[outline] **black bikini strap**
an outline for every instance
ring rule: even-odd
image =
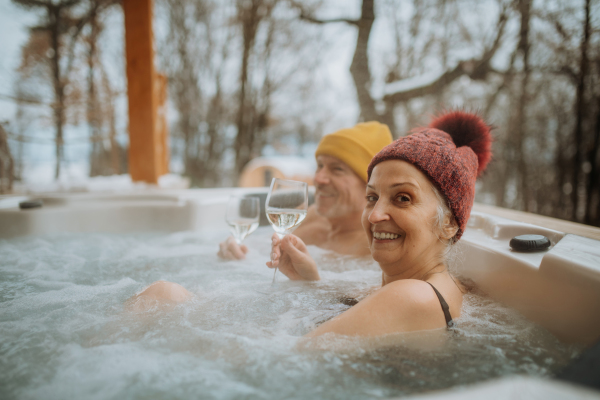
[[[431,283],[427,282],[433,289],[439,300],[444,314],[447,326],[449,328],[454,326],[454,322],[453,321],[450,313],[448,304],[440,293]]]

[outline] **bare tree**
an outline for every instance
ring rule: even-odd
[[[46,32],[50,39],[50,62],[54,94],[53,115],[55,130],[56,152],[55,150],[56,160],[55,177],[58,178],[60,171],[60,162],[63,157],[63,130],[65,122],[65,88],[67,81],[62,70],[61,59],[63,55],[63,47],[64,37],[75,24],[69,13],[70,9],[79,4],[82,0],[64,0],[56,2],[51,0],[12,0],[17,4],[27,8],[42,8],[45,12],[44,22],[40,25],[36,26],[32,30]]]
[[[324,20],[311,15],[300,2],[295,2],[294,5],[300,12],[299,19],[309,22],[317,24],[338,23],[342,22],[356,27],[358,31],[354,54],[350,68],[351,75],[354,82],[358,102],[360,107],[361,113],[360,119],[364,121],[373,120],[378,120],[388,125],[392,131],[395,131],[395,123],[389,108],[382,115],[376,111],[375,102],[371,95],[371,91],[372,78],[369,63],[368,45],[373,24],[375,20],[374,0],[363,0],[361,4],[361,16],[357,19],[337,18]]]
[[[461,76],[466,75],[475,80],[485,80],[489,72],[493,72],[490,63],[500,45],[507,19],[506,7],[499,15],[495,38],[485,49],[480,57],[466,60],[462,60],[433,79],[419,85],[404,85],[389,78],[395,76],[392,70],[387,74],[389,80],[384,96],[380,99],[373,98],[371,92],[372,78],[369,66],[368,45],[370,34],[375,18],[375,5],[373,0],[362,0],[361,5],[361,17],[355,20],[342,18],[325,20],[319,19],[307,13],[300,3],[294,4],[300,11],[300,18],[309,22],[321,24],[339,22],[345,22],[358,28],[358,35],[353,59],[350,69],[355,85],[362,120],[377,120],[387,124],[394,133],[396,125],[394,115],[396,106],[416,98],[438,94],[453,82]],[[383,111],[377,112],[376,101],[383,101]],[[415,4],[415,9],[419,9],[419,4]],[[415,21],[420,20],[417,13]],[[394,87],[402,88],[394,91]]]
[[[60,166],[63,159],[64,133],[64,127],[67,120],[66,116],[67,100],[66,89],[70,82],[69,78],[73,68],[75,57],[75,48],[83,28],[96,16],[100,9],[116,3],[118,0],[91,0],[91,5],[81,14],[76,15],[74,10],[85,2],[82,0],[11,0],[16,4],[27,9],[42,9],[44,13],[40,24],[31,28],[32,35],[41,35],[48,38],[48,50],[49,74],[53,90],[53,100],[52,104],[53,120],[55,131],[55,154],[56,158],[55,175],[56,179],[60,174]]]
[[[104,28],[101,18],[103,13],[112,5],[117,4],[116,0],[89,0],[89,7],[84,17],[86,21],[86,31],[82,38],[87,48],[86,56],[87,66],[87,75],[86,79],[87,93],[86,117],[90,133],[90,152],[89,156],[90,176],[117,174],[122,171],[119,153],[123,152],[116,140],[116,133],[114,103],[115,93],[107,76],[105,67],[102,63],[98,43]]]
[[[290,21],[290,7],[285,1],[262,1],[246,2],[234,0],[225,3],[208,0],[200,1],[179,1],[163,0],[159,5],[168,17],[169,29],[165,39],[159,38],[159,56],[162,67],[169,75],[171,100],[177,112],[177,119],[172,128],[175,154],[181,154],[185,174],[191,178],[193,185],[202,186],[221,185],[237,175],[252,158],[260,155],[266,145],[276,143],[286,136],[296,136],[300,141],[300,125],[308,126],[309,115],[294,116],[290,110],[299,108],[297,99],[316,85],[304,71],[319,64],[319,58],[314,56],[322,46],[306,41],[310,34],[299,31],[297,21]],[[275,95],[281,101],[273,102]],[[301,57],[305,53],[311,57]]]
[[[571,200],[573,207],[571,219],[575,220],[579,220],[578,213],[580,207],[579,194],[579,190],[580,185],[585,186],[585,176],[582,170],[585,155],[583,149],[584,139],[583,124],[585,117],[586,100],[585,97],[585,87],[588,76],[589,65],[588,56],[588,46],[590,38],[590,6],[591,0],[585,0],[584,24],[580,47],[580,60],[579,71],[577,79],[575,114],[575,128],[573,136],[575,143],[575,154],[573,160],[573,172],[572,182],[573,188],[571,196]]]
[[[592,225],[600,226],[600,95],[596,95],[596,115],[594,127],[594,133],[593,142],[589,154],[590,166],[591,166],[588,180],[586,206],[587,206],[585,223]]]
[[[251,75],[250,70],[250,60],[254,50],[259,29],[262,23],[270,18],[273,11],[279,0],[238,0],[236,4],[237,10],[237,21],[242,31],[242,51],[240,69],[240,83],[237,119],[237,134],[234,146],[236,158],[236,172],[239,174],[247,163],[251,160],[254,151],[257,147],[258,135],[266,129],[269,111],[269,104],[268,97],[272,91],[269,87],[270,83],[268,78],[263,81],[262,92],[264,101],[262,111],[256,107],[256,102],[252,100],[253,94],[249,79]],[[267,49],[273,34],[271,30],[266,36]]]
[[[208,1],[178,1],[166,0],[162,4],[168,17],[169,32],[164,43],[159,40],[159,54],[162,66],[169,76],[171,98],[178,113],[178,120],[172,129],[174,138],[182,139],[182,147],[176,140],[174,151],[178,152],[183,161],[184,173],[191,178],[193,186],[217,185],[224,173],[219,167],[225,147],[226,130],[230,122],[230,116],[226,111],[228,107],[224,104],[227,100],[227,95],[223,92],[222,83],[225,65],[228,60],[232,31],[226,26],[221,25],[215,3]],[[201,41],[205,46],[197,46]]]
[[[10,150],[8,143],[8,136],[2,124],[0,122],[0,194],[8,193],[12,190],[12,186],[14,177],[14,162]]]

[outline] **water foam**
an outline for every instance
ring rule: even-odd
[[[222,399],[253,398],[329,398],[336,399],[381,398],[470,383],[508,374],[548,375],[572,359],[578,349],[559,343],[553,336],[513,311],[475,292],[465,296],[463,314],[453,331],[439,330],[364,340],[341,337],[323,337],[316,346],[305,350],[299,338],[319,324],[349,308],[339,300],[347,296],[362,298],[380,285],[381,273],[373,260],[337,256],[314,247],[309,249],[321,267],[323,281],[312,283],[293,282],[281,277],[277,286],[270,286],[272,271],[265,266],[270,250],[270,229],[261,228],[246,241],[251,249],[245,261],[221,261],[216,255],[218,241],[226,236],[225,232],[198,233],[193,232],[116,235],[90,234],[67,234],[0,241],[0,392],[7,398],[182,398],[196,397]],[[161,279],[180,283],[196,296],[188,302],[177,306],[156,307],[146,312],[126,312],[123,302],[152,282]]]

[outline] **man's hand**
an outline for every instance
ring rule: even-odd
[[[234,238],[231,236],[225,241],[220,243],[219,246],[220,248],[218,254],[219,257],[230,260],[237,259],[244,259],[246,254],[248,250],[247,246],[243,245],[238,245]]]
[[[278,267],[282,273],[292,280],[320,280],[320,278],[316,264],[308,252],[305,244],[300,238],[292,234],[288,234],[281,241],[275,233],[272,238],[272,250],[271,257],[272,261],[266,263],[269,268],[274,268]]]

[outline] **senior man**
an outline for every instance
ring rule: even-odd
[[[373,156],[392,141],[391,133],[386,125],[374,122],[360,123],[351,128],[343,129],[325,136],[321,140],[315,153],[317,168],[314,178],[315,190],[315,203],[309,207],[306,218],[302,224],[294,233],[305,245],[313,245],[339,253],[360,256],[370,254],[367,244],[367,238],[361,224],[361,215],[366,203],[365,197],[367,177],[367,168]],[[219,257],[230,259],[243,259],[249,249],[244,245],[239,246],[231,236],[224,242],[220,243]]]

